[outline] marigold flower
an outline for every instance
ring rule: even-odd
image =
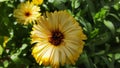
[[[43,0],[32,0],[33,4],[37,5],[41,5],[43,2]]]
[[[40,7],[39,7],[35,5],[31,2],[31,4],[28,0],[27,2],[19,4],[17,8],[18,9],[15,9],[13,14],[16,19],[17,17],[17,21],[20,23],[24,24],[25,25],[29,23],[34,22],[37,18],[38,17],[40,16],[39,10],[40,12]]]
[[[86,40],[87,38],[85,34],[83,32],[82,28],[80,27],[78,22],[68,13],[66,12],[68,11],[58,11],[60,12],[55,11],[54,13],[46,13],[46,16],[42,16],[38,18],[37,23],[38,24],[34,24],[32,29],[34,30],[31,33],[32,43],[36,43],[32,50],[32,54],[36,61],[41,65],[41,64],[46,65],[44,66],[50,65],[55,68],[58,68],[60,65],[63,66],[66,64],[75,64],[75,62],[78,58],[80,54],[81,54],[83,50],[84,42],[83,40]]]

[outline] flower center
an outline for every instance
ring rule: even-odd
[[[30,12],[26,12],[25,15],[26,16],[28,17],[32,14]]]
[[[61,44],[59,43],[61,43],[63,38],[64,38],[63,34],[59,31],[53,31],[52,34],[52,38],[51,36],[49,42],[54,45],[57,46]]]

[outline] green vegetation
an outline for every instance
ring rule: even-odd
[[[47,11],[50,12],[62,10],[67,10],[79,23],[83,28],[84,32],[87,35],[88,39],[84,42],[87,44],[85,44],[83,52],[77,61],[75,65],[66,65],[62,68],[119,68],[120,66],[120,1],[118,0],[44,0],[43,4],[41,6],[40,4],[41,10],[40,12],[43,14]],[[13,16],[13,12],[17,5],[21,3],[20,2],[19,0],[0,0],[0,68],[23,68],[44,68],[44,66],[39,66],[36,62],[31,54],[31,48],[34,46],[29,42],[31,41],[30,37],[30,33],[32,29],[32,25],[22,25],[16,22],[16,20]]]

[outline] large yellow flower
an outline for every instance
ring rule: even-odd
[[[36,61],[41,65],[41,64],[46,65],[44,66],[50,65],[55,68],[57,68],[61,65],[64,66],[62,65],[69,64],[75,64],[75,62],[78,58],[79,56],[82,52],[84,44],[84,41],[82,40],[86,40],[86,37],[82,31],[83,31],[82,29],[73,17],[68,13],[66,12],[68,11],[62,11],[56,12],[56,11],[53,13],[47,13],[46,16],[41,16],[37,21],[37,25],[36,23],[33,27],[33,31],[31,33],[32,43],[36,43],[34,47],[33,46],[32,54]]]
[[[18,22],[23,24],[27,24],[33,22],[37,19],[37,17],[41,16],[40,15],[39,10],[40,12],[40,7],[36,6],[32,3],[31,4],[28,0],[27,2],[19,4],[17,8],[16,10],[15,8],[13,15],[14,13],[14,17],[16,17]]]

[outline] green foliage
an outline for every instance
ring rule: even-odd
[[[52,12],[56,10],[67,10],[79,23],[83,28],[84,32],[87,35],[88,39],[84,42],[87,44],[85,44],[83,52],[79,58],[75,65],[65,65],[64,68],[109,68],[119,68],[120,66],[120,1],[118,0],[73,0],[44,0],[44,2],[41,6],[40,4],[41,10],[41,12],[44,13],[45,11],[49,11]],[[30,43],[30,33],[32,26],[32,25],[25,26],[17,23],[15,18],[13,16],[13,12],[16,7],[20,2],[19,0],[0,0],[0,68],[22,68],[20,67],[29,68],[44,68],[44,66],[39,66],[34,59],[31,54],[31,48],[33,47]],[[4,38],[7,37],[6,39]]]

